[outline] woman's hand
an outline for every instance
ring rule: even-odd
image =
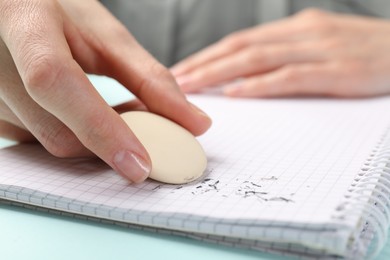
[[[59,157],[71,157],[97,155],[119,173],[134,182],[141,182],[147,177],[151,168],[151,161],[146,151],[115,110],[108,106],[95,90],[84,73],[103,74],[115,78],[137,96],[142,104],[150,111],[162,115],[175,121],[197,135],[207,130],[210,125],[210,119],[203,113],[187,102],[168,70],[153,59],[136,41],[129,33],[97,0],[65,0],[61,1],[49,0],[38,1],[30,0],[0,0],[0,136],[6,137],[22,141],[38,140],[48,151]]]
[[[223,91],[225,95],[237,97],[272,97],[298,95],[323,95],[343,97],[357,97],[381,95],[390,93],[390,21],[356,16],[335,14],[314,10],[307,10],[296,15],[286,19],[234,33],[202,51],[189,57],[175,66],[171,69],[182,89],[187,92],[195,92],[207,87],[225,84]]]

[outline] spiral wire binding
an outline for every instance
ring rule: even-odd
[[[345,196],[346,200],[338,210],[339,215],[335,217],[344,221],[349,216],[357,215],[362,216],[359,224],[360,228],[352,235],[350,242],[350,251],[362,257],[374,258],[380,251],[386,242],[388,234],[388,229],[390,225],[390,126],[380,140],[378,144],[370,155]],[[368,250],[369,245],[364,243],[361,238],[366,234],[367,230],[372,230],[372,236],[370,240],[373,247]]]

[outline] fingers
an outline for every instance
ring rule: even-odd
[[[64,157],[89,156],[93,154],[82,144],[71,130],[63,123],[50,113],[44,109],[33,100],[27,92],[25,88],[9,52],[3,41],[0,40],[0,67],[5,69],[0,70],[0,95],[2,99],[0,103],[0,119],[8,122],[22,129],[30,131],[35,138],[49,151],[56,156]]]
[[[265,98],[294,96],[305,95],[316,95],[321,96],[325,95],[332,96],[345,96],[349,91],[344,92],[345,85],[354,84],[347,80],[342,80],[348,78],[341,75],[340,77],[339,71],[341,66],[337,64],[329,64],[310,63],[308,64],[296,64],[287,66],[263,75],[251,77],[226,87],[224,91],[225,95],[233,97],[261,97]]]
[[[8,122],[1,120],[0,121],[0,137],[11,140],[21,142],[32,142],[36,141],[36,140],[32,134],[27,131]]]
[[[333,26],[327,26],[326,22],[322,22],[328,15],[320,11],[308,10],[297,15],[274,22],[238,32],[230,35],[210,47],[191,56],[173,67],[171,70],[182,89],[188,92],[197,91],[205,87],[212,85],[219,85],[236,77],[246,77],[251,74],[271,70],[290,62],[312,62],[317,61],[307,58],[314,55],[321,56],[321,41],[317,41],[317,45],[313,44],[311,49],[305,50],[324,30],[331,36]],[[278,47],[283,45],[283,49]],[[310,50],[310,54],[305,52]]]
[[[149,174],[151,167],[150,159],[145,150],[128,127],[115,111],[107,105],[93,87],[78,64],[74,61],[63,32],[63,20],[59,18],[62,13],[59,7],[52,1],[31,1],[24,6],[14,2],[10,3],[18,6],[19,15],[18,22],[14,20],[12,15],[1,19],[0,28],[0,34],[8,47],[28,93],[37,104],[64,124],[64,127],[54,126],[61,129],[60,134],[64,136],[74,134],[84,146],[102,159],[118,172],[133,182],[143,181]],[[69,156],[68,152],[61,149],[56,151],[58,156]]]
[[[31,132],[46,149],[53,154],[59,157],[91,156],[92,154],[79,140],[73,132],[62,122],[50,113],[45,110],[34,101],[30,97],[22,84],[16,85],[9,84],[7,88],[3,88],[1,93],[8,105],[16,115],[12,118],[8,113],[7,121],[24,128]]]
[[[181,87],[183,91],[188,92],[198,91],[206,86],[220,85],[222,83],[231,81],[238,78],[247,77],[252,75],[265,73],[288,64],[304,62],[316,62],[324,59],[325,53],[314,49],[312,45],[307,43],[294,43],[284,44],[260,45],[253,45],[244,49],[210,63],[206,64],[195,71],[185,76],[186,80],[182,82]]]
[[[2,120],[11,123],[16,126],[22,129],[26,130],[26,128],[22,122],[17,117],[13,112],[1,98],[0,100],[0,120]],[[1,76],[0,79],[1,81]]]
[[[125,28],[105,9],[101,6],[97,6],[92,14],[90,4],[84,3],[80,7],[83,11],[82,22],[88,29],[89,34],[85,35],[81,33],[81,38],[94,48],[97,53],[96,58],[96,64],[89,64],[84,61],[85,70],[100,74],[105,74],[115,78],[139,98],[149,111],[159,114],[172,120],[180,124],[196,135],[202,134],[211,126],[211,119],[203,112],[189,103],[179,89],[172,75],[148,53],[141,47]],[[87,60],[89,59],[83,58],[85,54],[81,48],[73,48],[72,52],[82,60]],[[83,46],[82,42],[74,46]],[[74,36],[71,41],[77,41]],[[78,19],[78,17],[70,17],[73,19]]]
[[[247,45],[243,40],[238,41],[238,40],[234,41],[232,38],[228,38],[207,47],[201,51],[188,57],[171,68],[172,74],[176,77],[179,84],[184,80],[185,80],[182,76],[187,74],[191,72],[196,68],[198,68],[206,64],[214,61],[230,54],[241,49]]]
[[[23,124],[15,115],[4,102],[4,101],[0,99],[0,137],[20,142],[32,142],[37,140],[29,131],[27,131]],[[1,76],[0,79],[1,81]]]
[[[295,32],[300,29],[296,24],[291,22],[292,18],[286,18],[278,21],[255,27],[230,34],[221,40],[199,52],[188,57],[171,68],[171,73],[178,79],[179,85],[183,79],[185,80],[184,76],[201,67],[211,62],[229,55],[253,44],[269,44],[279,42],[293,42],[299,40],[299,34]]]
[[[173,77],[168,70],[156,61],[145,51],[138,45],[136,49],[123,46],[121,53],[112,52],[110,59],[112,66],[114,69],[111,75],[129,89],[132,93],[136,95],[149,110],[154,113],[159,114],[176,122],[187,129],[195,135],[199,135],[205,132],[211,126],[211,120],[205,113],[193,105],[189,103],[179,89]],[[131,59],[126,57],[132,57]]]
[[[389,79],[387,71],[389,59],[386,50],[388,46],[388,40],[382,36],[388,32],[389,24],[379,20],[343,15],[332,14],[316,10],[307,10],[290,18],[274,23],[235,33],[210,47],[190,57],[171,69],[182,89],[187,92],[198,91],[205,87],[216,86],[230,82],[235,82],[224,90],[225,94],[230,96],[253,97],[272,97],[294,95],[329,95],[343,97],[352,97],[371,96],[389,93]]]
[[[124,64],[118,67],[118,73],[122,72],[119,70],[130,71],[137,71],[130,78],[127,73],[126,75],[116,74],[115,78],[129,89],[133,93],[137,96],[142,103],[153,113],[159,114],[176,122],[191,132],[195,135],[199,135],[205,132],[211,125],[211,120],[205,113],[195,106],[187,101],[184,95],[176,84],[174,79],[167,69],[163,68],[160,64],[154,64],[146,65],[143,70],[137,63],[131,64],[128,61],[128,64]]]

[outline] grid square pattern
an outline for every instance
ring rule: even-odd
[[[292,241],[296,244],[307,245],[337,253],[342,254],[349,237],[349,232],[337,232],[340,223],[334,223],[333,214],[337,206],[344,201],[344,195],[362,165],[390,122],[380,111],[390,111],[390,98],[362,100],[265,100],[261,101],[235,100],[204,96],[191,97],[195,103],[209,113],[214,120],[213,128],[199,139],[208,155],[208,167],[202,179],[185,185],[167,185],[148,180],[141,184],[131,185],[98,160],[84,159],[56,159],[38,145],[22,145],[0,150],[0,196],[6,198],[36,205],[104,218],[151,226],[247,239],[260,239],[285,243]],[[343,228],[352,230],[356,225],[359,216],[353,216],[343,224]],[[278,248],[279,244],[270,247]]]

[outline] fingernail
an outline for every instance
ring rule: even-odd
[[[139,183],[145,180],[149,175],[151,170],[151,166],[148,162],[138,155],[132,152],[128,151],[119,151],[114,157],[114,163],[117,168],[121,174],[125,176],[133,182],[135,183]]]

